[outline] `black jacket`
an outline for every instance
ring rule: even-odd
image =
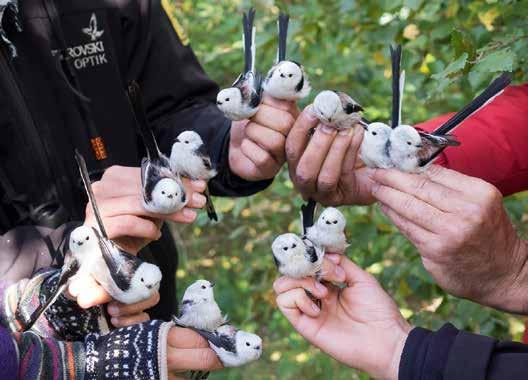
[[[135,128],[132,110],[125,95],[126,86],[133,80],[137,80],[143,89],[148,116],[163,151],[168,153],[176,136],[183,130],[193,129],[201,134],[220,173],[211,183],[211,192],[216,195],[239,196],[250,195],[267,187],[272,181],[252,183],[244,181],[229,171],[228,154],[230,123],[217,109],[214,103],[218,89],[217,85],[207,77],[189,46],[184,45],[173,28],[175,21],[170,19],[158,0],[19,0],[23,31],[18,33],[7,17],[3,23],[8,36],[16,48],[18,56],[11,60],[8,47],[3,46],[0,58],[0,164],[0,230],[4,233],[21,225],[40,225],[55,228],[66,222],[83,220],[86,201],[73,155],[76,147],[85,156],[93,179],[97,179],[105,169],[112,165],[139,166],[144,151]],[[168,238],[152,244],[143,254],[150,256],[163,268],[165,288],[162,284],[163,312],[152,315],[167,318],[174,307],[174,274],[176,267],[176,254],[173,242]],[[87,108],[95,126],[95,131],[89,127],[78,98],[71,90],[71,81],[61,68],[60,56],[69,57],[80,85],[78,89],[91,100]],[[97,161],[90,140],[100,136],[106,149],[107,159]],[[50,20],[50,5],[53,1],[59,13],[54,25]]]
[[[418,327],[412,330],[406,342],[400,363],[399,380],[486,380],[514,380],[528,379],[528,345],[514,342],[502,342],[492,338],[460,331],[450,324],[446,324],[436,333]]]

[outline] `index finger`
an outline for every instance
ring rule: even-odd
[[[277,99],[264,92],[262,100],[262,103],[275,108],[288,112],[293,116],[296,117],[299,115],[299,111],[296,102]]]
[[[378,284],[377,280],[373,276],[351,261],[348,257],[344,257],[341,261],[340,265],[343,269],[345,273],[345,282],[349,288],[354,285],[352,284],[359,283],[374,283]]]
[[[208,348],[209,346],[207,341],[201,336],[199,334],[188,328],[172,327],[168,334],[167,341],[170,346],[176,348],[184,349],[203,348]]]
[[[310,131],[314,129],[319,123],[312,110],[312,105],[306,107],[296,120],[288,135],[285,148],[287,160],[290,167],[294,170],[297,166],[300,159],[301,158],[310,138]]]
[[[435,182],[425,175],[405,173],[394,169],[378,169],[373,172],[373,179],[377,182],[381,184],[400,191],[404,193],[412,195],[438,209],[445,212],[463,210],[465,203],[461,198],[462,194],[459,191]]]

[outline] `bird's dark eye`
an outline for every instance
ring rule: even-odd
[[[292,76],[293,78],[293,74],[292,74],[287,75],[291,78]]]
[[[283,247],[283,250],[286,251],[288,250],[288,247]]]
[[[298,246],[295,244],[294,244],[292,245],[292,249],[294,249]]]
[[[207,286],[203,285],[200,287],[205,290],[207,288],[205,287]]]
[[[87,242],[90,238],[88,235],[86,238],[86,240]]]
[[[410,147],[412,144],[412,142],[408,141],[407,143]]]
[[[372,135],[376,136],[377,134],[377,132],[372,132]]]
[[[249,348],[250,344],[249,342],[248,342],[246,342],[246,346],[248,346]]]
[[[333,224],[337,224],[338,222],[339,221],[334,221]]]
[[[189,141],[185,141],[185,144],[189,144]]]
[[[141,278],[140,281],[143,282],[144,282],[144,278]]]
[[[162,191],[162,194],[165,195],[166,194],[165,191]]]
[[[228,102],[230,101],[230,98],[226,98],[225,101]]]

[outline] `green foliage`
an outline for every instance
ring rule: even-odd
[[[367,118],[388,120],[390,110],[390,63],[388,45],[396,42],[404,45],[404,68],[408,74],[403,119],[413,123],[459,108],[487,84],[500,70],[513,71],[516,82],[526,80],[526,51],[528,47],[528,2],[512,0],[396,0],[356,1],[352,0],[216,1],[177,0],[178,18],[186,27],[194,49],[210,76],[222,85],[231,84],[241,68],[240,13],[253,4],[257,9],[258,67],[265,73],[274,60],[276,45],[276,18],[280,9],[288,11],[292,17],[289,54],[307,67],[315,93],[323,89],[340,89],[350,93],[367,108]],[[276,277],[269,246],[275,236],[288,230],[299,231],[298,212],[301,201],[284,170],[268,190],[254,197],[238,200],[217,198],[216,202],[222,213],[222,223],[212,226],[201,214],[197,225],[177,228],[184,259],[178,274],[179,291],[200,276],[216,281],[219,302],[233,321],[264,336],[265,352],[261,361],[251,367],[252,379],[364,379],[368,377],[345,368],[308,345],[290,326],[275,307],[272,284]],[[521,319],[449,296],[436,286],[424,269],[415,250],[375,207],[345,207],[351,244],[349,256],[376,276],[414,324],[435,329],[448,320],[461,328],[506,339],[519,339],[522,325]],[[505,201],[514,221],[525,234],[522,223],[528,216],[528,195],[520,194]],[[211,375],[213,379],[247,379],[247,369],[234,369]]]

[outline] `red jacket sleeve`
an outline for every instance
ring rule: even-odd
[[[495,185],[505,196],[528,189],[528,83],[520,86],[510,86],[486,107],[464,122],[454,133],[462,145],[458,147],[446,149],[435,163],[474,177],[481,178]],[[441,116],[416,126],[427,131],[431,131],[447,120],[452,114]]]

